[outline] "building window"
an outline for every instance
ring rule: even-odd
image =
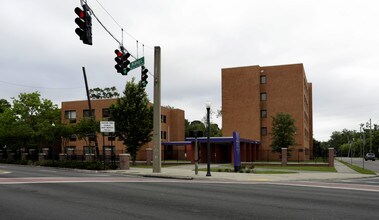
[[[267,127],[261,127],[261,136],[267,136]]]
[[[167,139],[167,135],[166,131],[161,131],[161,139]]]
[[[107,118],[110,117],[109,110],[108,108],[104,108],[103,110],[102,108],[102,116],[103,118]]]
[[[267,110],[261,110],[261,118],[267,118]]]
[[[76,123],[76,111],[74,110],[67,110],[69,111],[65,111],[65,119],[67,119],[71,122],[69,123]]]
[[[266,84],[266,79],[267,81],[266,76],[267,75],[264,75],[260,76],[260,84]]]
[[[90,116],[90,112],[87,108],[87,110],[83,110],[83,117],[85,118],[89,118]],[[96,111],[92,110],[92,115],[95,119],[95,112]]]
[[[161,123],[166,123],[166,115],[161,115]]]
[[[67,153],[69,155],[74,155],[75,153],[76,147],[74,146],[66,146],[65,149],[65,153]]]
[[[77,139],[76,135],[75,134],[72,134],[71,136],[70,134],[69,141],[76,141]]]
[[[264,92],[260,94],[260,100],[262,101],[266,101],[267,99],[267,94],[268,93]]]

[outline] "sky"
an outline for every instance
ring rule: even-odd
[[[308,81],[313,83],[314,138],[321,141],[328,140],[332,132],[344,129],[359,130],[359,124],[368,122],[371,117],[373,124],[379,124],[379,76],[377,68],[379,59],[379,1],[371,0],[216,0],[87,0],[88,4],[107,29],[136,57],[145,56],[145,65],[153,74],[154,62],[154,46],[160,46],[161,50],[162,104],[185,110],[185,117],[190,121],[202,119],[206,113],[206,103],[210,101],[213,112],[221,108],[221,68],[258,65],[263,66],[303,63]],[[50,99],[59,106],[62,101],[85,100],[86,96],[82,69],[85,65],[90,88],[115,86],[121,94],[126,83],[134,77],[140,81],[140,69],[133,70],[125,77],[115,71],[114,51],[120,44],[93,18],[93,46],[84,45],[74,31],[76,27],[74,8],[80,5],[80,0],[17,0],[0,0],[0,77],[0,97],[9,101],[20,94],[39,91],[42,98]],[[146,90],[151,101],[153,100],[153,76],[149,76]],[[220,117],[212,116],[212,120],[222,126]]]

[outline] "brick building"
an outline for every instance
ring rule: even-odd
[[[184,110],[161,107],[161,132],[162,142],[173,141],[179,141],[184,140]],[[84,100],[82,101],[70,101],[62,102],[61,111],[61,119],[62,123],[77,123],[84,117],[89,117],[88,100]],[[83,140],[77,140],[74,136],[69,140],[62,142],[62,152],[69,154],[73,154],[82,155],[88,153],[94,153],[94,146],[90,146]],[[91,105],[96,121],[107,121],[109,117],[109,108],[112,104],[116,103],[116,99],[102,99],[98,100],[92,100]],[[100,133],[97,137],[100,155],[102,153],[104,145],[106,153],[113,151],[116,154],[125,153],[125,147],[122,142],[117,139],[113,140],[107,136],[103,137]],[[153,143],[152,141],[141,148],[137,155],[137,160],[146,160],[146,148],[153,148]]]
[[[290,160],[307,160],[312,157],[313,149],[312,85],[308,83],[304,69],[303,64],[289,64],[291,65],[268,66],[253,66],[229,68],[222,69],[222,132],[224,136],[231,136],[233,131],[240,132],[241,137],[254,140],[260,140],[261,144],[259,152],[259,160],[272,160],[279,159],[279,155],[271,152],[271,134],[272,117],[281,111],[290,114],[295,120],[295,125],[297,129],[296,136],[296,145],[291,147],[293,149],[291,155]]]

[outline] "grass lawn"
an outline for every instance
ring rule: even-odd
[[[363,174],[367,174],[376,175],[376,173],[370,170],[361,168],[361,167],[354,165],[351,164],[341,160],[337,160],[340,162],[344,164],[350,168],[358,172],[359,173]]]
[[[256,165],[255,168],[262,168],[272,170],[292,170],[307,171],[311,171],[328,172],[337,172],[335,168],[334,167],[318,166],[279,166],[264,166]]]
[[[287,171],[273,170],[256,170],[252,173],[257,174],[294,174],[298,172]]]

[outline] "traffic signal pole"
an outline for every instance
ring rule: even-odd
[[[155,46],[154,51],[154,97],[153,130],[153,140],[154,144],[153,153],[153,173],[161,173],[161,50],[159,46]]]

